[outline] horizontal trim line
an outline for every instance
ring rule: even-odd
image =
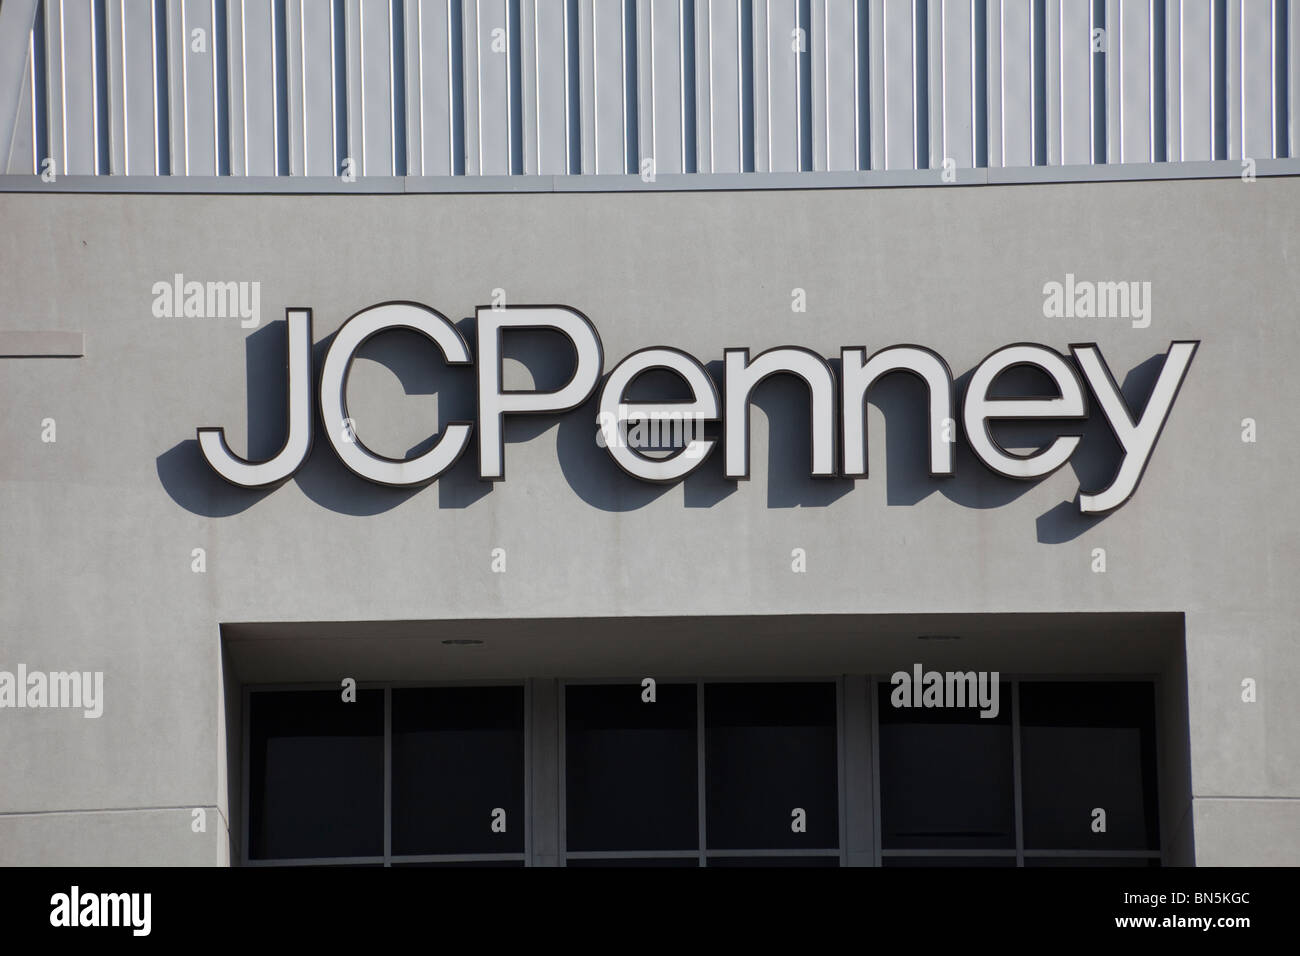
[[[188,804],[176,806],[158,806],[81,809],[40,810],[28,811],[0,811],[0,818],[6,817],[48,815],[62,815],[118,813],[154,812],[161,811],[191,811],[195,809],[215,810],[225,821],[225,817],[217,805],[211,804]]]
[[[1200,179],[1239,179],[1242,171],[1238,160],[1194,162],[958,169],[953,184],[941,181],[942,170],[896,170],[659,174],[655,182],[645,183],[638,176],[621,174],[361,177],[348,184],[335,177],[153,176],[61,176],[55,183],[44,183],[38,175],[0,175],[0,192],[43,193],[149,193],[289,195],[310,194],[533,193],[612,192],[622,193],[930,187]],[[1256,177],[1300,176],[1300,157],[1257,160]]]

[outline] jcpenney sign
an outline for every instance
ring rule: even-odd
[[[770,375],[793,374],[810,392],[812,477],[867,477],[866,393],[885,374],[902,370],[918,377],[928,389],[930,475],[935,478],[954,476],[957,404],[951,369],[941,355],[921,346],[898,344],[868,355],[864,348],[843,347],[839,377],[824,357],[798,346],[777,347],[752,356],[747,348],[725,349],[722,394],[697,358],[672,347],[648,347],[625,357],[605,378],[598,405],[605,447],[622,471],[647,482],[675,482],[695,470],[721,440],[727,480],[749,478],[749,407],[754,388]],[[977,366],[961,400],[960,421],[973,453],[992,471],[1017,480],[1038,480],[1066,464],[1082,439],[1078,434],[1061,434],[1031,454],[1015,454],[997,443],[989,426],[996,421],[1086,420],[1090,392],[1124,453],[1108,486],[1078,496],[1082,513],[1104,513],[1124,504],[1137,488],[1200,342],[1173,341],[1140,416],[1135,418],[1096,344],[1071,345],[1069,357],[1041,344],[1019,343],[998,348]],[[290,478],[310,455],[314,432],[313,402],[316,396],[326,437],[346,467],[363,479],[400,488],[430,483],[453,466],[468,447],[475,422],[448,423],[434,446],[414,458],[396,460],[373,453],[352,431],[346,398],[348,374],[356,352],[369,339],[390,329],[409,329],[430,339],[450,365],[475,364],[465,340],[447,317],[419,303],[388,301],[350,316],[330,343],[313,396],[311,309],[287,309],[288,361],[288,425],[285,446],[267,461],[248,461],[231,452],[221,428],[198,428],[197,437],[204,458],[223,479],[245,488],[273,486]],[[582,313],[560,304],[477,308],[477,385],[479,477],[491,481],[504,479],[503,423],[507,415],[562,413],[584,404],[605,375],[603,349],[597,330]],[[554,391],[504,389],[502,370],[502,336],[513,329],[548,329],[566,337],[577,356],[574,371],[566,385]],[[695,435],[665,456],[647,452],[619,439],[631,421],[682,419],[724,423],[720,440]],[[1036,368],[1053,380],[1058,397],[992,398],[989,391],[1003,372],[1020,365]],[[683,381],[691,397],[683,401],[627,403],[624,396],[638,376],[655,369],[668,370]]]

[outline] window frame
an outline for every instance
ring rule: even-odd
[[[243,749],[241,773],[241,865],[256,867],[315,866],[390,866],[415,863],[440,863],[517,862],[522,866],[530,866],[533,852],[532,751],[532,686],[526,680],[441,681],[357,681],[356,690],[383,690],[384,731],[383,738],[384,790],[383,855],[367,857],[342,857],[251,859],[249,855],[251,819],[251,736],[250,703],[253,694],[328,690],[341,693],[341,685],[325,682],[244,685],[242,689],[242,725]],[[520,687],[523,692],[524,790],[523,801],[524,849],[520,852],[436,854],[393,854],[392,849],[392,695],[393,689],[482,688],[503,686]]]
[[[1139,861],[1164,867],[1167,849],[1163,840],[1168,822],[1161,819],[1156,850],[1025,849],[1019,686],[1025,682],[1095,684],[1125,682],[1150,684],[1153,694],[1155,812],[1163,811],[1165,777],[1162,773],[1165,688],[1160,674],[1003,673],[999,678],[1011,686],[1016,849],[886,849],[882,847],[880,736],[880,686],[889,684],[890,672],[838,675],[700,677],[655,675],[660,682],[696,685],[697,849],[662,851],[568,851],[567,842],[566,687],[578,685],[640,685],[644,677],[523,678],[488,680],[357,681],[357,690],[384,691],[384,853],[380,856],[250,860],[251,748],[250,704],[253,693],[340,690],[338,683],[316,681],[241,685],[239,866],[390,866],[411,863],[513,862],[526,867],[538,865],[538,834],[553,834],[554,850],[544,850],[545,865],[566,866],[569,860],[691,859],[704,868],[711,858],[834,857],[840,866],[865,865],[881,867],[886,859],[905,857],[987,858],[1013,859],[1017,868],[1036,858]],[[392,851],[392,691],[396,689],[505,687],[523,688],[524,782],[524,852],[396,855]],[[834,849],[709,849],[707,844],[705,684],[827,683],[835,688],[838,847]],[[551,770],[555,776],[555,791],[535,789]],[[539,718],[534,708],[539,700],[545,705]],[[546,808],[554,796],[553,814]],[[546,713],[553,701],[553,719]]]

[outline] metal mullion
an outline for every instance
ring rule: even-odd
[[[560,679],[558,686],[557,720],[559,737],[558,744],[558,779],[559,792],[558,803],[559,835],[557,851],[557,867],[567,867],[567,774],[566,681]]]
[[[845,719],[844,710],[843,675],[835,682],[836,704],[837,783],[838,813],[837,843],[839,850],[840,866],[844,867],[847,863],[846,818],[847,789],[846,778],[846,757],[844,743],[844,731]],[[829,163],[829,135],[828,137],[827,155]]]
[[[883,840],[881,803],[882,799],[880,773],[880,748],[878,708],[878,684],[875,675],[868,673],[868,701],[871,742],[871,785],[873,796],[873,829],[872,840],[873,844],[874,866],[878,868],[882,866],[882,846]]]
[[[251,721],[250,716],[251,690],[247,685],[241,689],[241,732],[243,751],[242,761],[241,798],[241,853],[239,865],[247,865],[249,861],[250,823],[249,812],[250,803]]]
[[[532,732],[532,680],[525,680],[523,687],[523,713],[524,785],[523,803],[524,823],[524,864],[526,868],[532,866],[533,856],[532,833],[532,795],[533,787]]]
[[[1019,699],[1020,680],[1012,680],[1012,713],[1014,798],[1015,816],[1016,858],[1018,867],[1024,867],[1023,812]]]
[[[700,679],[696,681],[697,693],[697,805],[698,847],[699,867],[707,867],[707,857],[706,853],[707,837],[705,774],[705,739],[704,682]]]
[[[384,696],[384,854],[385,866],[391,866],[392,852],[392,688],[386,685],[383,690]]]
[[[1152,728],[1153,771],[1155,776],[1155,812],[1159,821],[1156,834],[1162,867],[1164,863],[1163,858],[1166,847],[1164,828],[1171,825],[1176,827],[1177,823],[1166,823],[1161,804],[1165,794],[1163,785],[1162,760],[1162,733],[1165,721],[1165,686],[1161,674],[1155,674],[1152,680],[1153,699]]]

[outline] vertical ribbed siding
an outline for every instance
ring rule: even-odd
[[[655,173],[696,172],[697,154],[695,56],[694,0],[641,0],[637,10],[639,128],[642,160],[652,159]]]
[[[1107,0],[1106,19],[1107,99],[1107,156],[1109,162],[1151,162],[1165,159],[1156,155],[1155,145],[1157,138],[1163,142],[1165,115],[1163,102],[1157,102],[1158,85],[1154,82],[1157,71],[1163,69],[1163,56],[1156,56],[1157,32],[1157,6],[1163,11],[1162,0]],[[1159,50],[1164,51],[1163,38]]]
[[[110,170],[113,174],[142,175],[166,174],[168,170],[160,165],[158,111],[166,106],[158,100],[158,70],[156,42],[158,4],[149,0],[108,0],[106,40],[108,74],[107,89]]]
[[[570,167],[569,106],[569,46],[576,23],[572,23],[570,4],[556,0],[522,0],[521,35],[523,146],[523,172],[529,174],[566,174]]]
[[[579,56],[581,172],[590,174],[635,172],[639,164],[636,98],[637,57],[637,21],[633,1],[611,2],[599,0],[579,0]]]
[[[859,120],[865,113],[865,105],[860,98],[860,63],[858,55],[859,18],[865,16],[865,5],[841,0],[813,0],[811,12],[811,34],[809,69],[811,91],[812,151],[813,168],[820,170],[856,170],[865,159],[859,155],[862,141],[859,135]]]
[[[9,51],[21,50],[22,69],[17,79],[17,100],[12,122],[12,131],[7,142],[0,140],[4,171],[10,174],[33,174],[40,171],[41,158],[49,155],[45,140],[48,125],[45,119],[47,100],[45,89],[46,70],[44,60],[44,13],[40,2],[33,5],[33,29],[25,36],[0,37]]]
[[[335,30],[333,4],[319,0],[288,0],[285,12],[286,89],[287,113],[285,122],[289,171],[291,175],[332,175],[337,173],[335,162],[334,66],[338,41]]]
[[[40,0],[5,81],[15,94],[1,153],[6,171],[36,173],[48,157],[56,173],[156,175],[480,175],[602,173],[687,173],[1057,165],[1261,158],[1297,155],[1300,25],[1294,0]]]
[[[738,53],[742,39],[742,4],[737,0],[721,3],[699,3],[696,9],[696,74],[696,87],[699,100],[697,134],[699,150],[698,171],[703,172],[742,172],[744,155],[742,82],[741,61]]]
[[[1040,7],[1032,0],[989,0],[989,83],[990,165],[1015,167],[1034,165],[1036,107],[1041,102],[1046,90],[1037,85],[1035,30],[1035,14]]]
[[[930,0],[928,13],[930,56],[930,167],[941,168],[947,159],[956,167],[968,168],[976,165],[977,86],[975,76],[977,62],[976,35],[976,19],[982,12],[975,0]]]
[[[1048,0],[1045,13],[1047,161],[1050,165],[1087,165],[1092,160],[1091,35],[1092,24],[1090,4],[1076,0]]]
[[[47,67],[47,117],[49,136],[49,149],[57,174],[95,174],[108,171],[102,164],[101,138],[107,142],[107,118],[102,112],[103,92],[108,82],[107,68],[97,34],[103,11],[103,0],[71,2],[67,0],[49,0],[44,4],[45,56]]]
[[[1275,51],[1275,32],[1280,26],[1276,4],[1268,0],[1232,0],[1228,6],[1230,59],[1228,76],[1234,79],[1229,88],[1229,158],[1266,157],[1277,155],[1275,144],[1276,123],[1274,114],[1280,102],[1273,66]],[[1253,68],[1243,69],[1235,64],[1248,64]]]
[[[1170,113],[1170,158],[1185,161],[1215,159],[1215,86],[1214,41],[1215,27],[1211,0],[1176,0],[1168,18],[1170,32],[1169,55],[1171,77],[1168,86],[1171,106]]]

